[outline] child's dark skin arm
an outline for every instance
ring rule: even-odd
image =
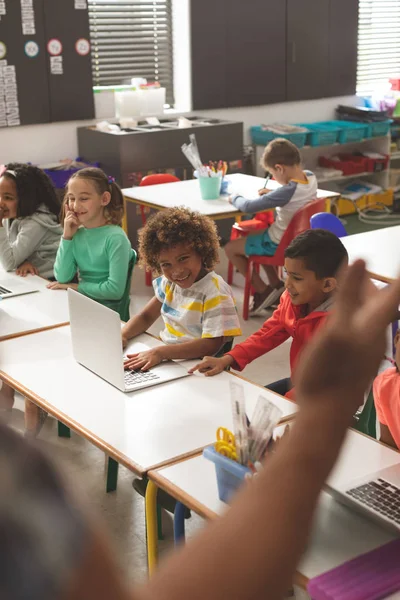
[[[128,340],[146,331],[157,319],[160,315],[162,305],[156,297],[153,297],[141,312],[133,317],[126,323],[122,329],[122,335],[123,347],[125,347]]]
[[[380,423],[380,441],[387,445],[396,449],[397,449],[397,446],[395,441],[387,425]]]
[[[192,359],[201,357],[210,354],[216,354],[223,344],[223,337],[217,338],[211,338],[199,339],[187,342],[163,345],[153,349],[137,354],[128,354],[128,359],[125,363],[125,368],[146,370],[165,360],[180,359]]]

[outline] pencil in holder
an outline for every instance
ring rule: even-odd
[[[220,175],[215,175],[217,176],[205,177],[199,176],[199,181],[201,196],[203,200],[214,200],[219,198],[220,194],[222,178]]]
[[[234,494],[243,482],[247,473],[251,473],[250,469],[233,460],[226,457],[217,452],[213,446],[208,446],[203,451],[203,456],[214,463],[216,472],[219,498],[223,502],[228,503]]]

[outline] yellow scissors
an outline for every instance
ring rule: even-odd
[[[235,438],[232,432],[226,428],[222,427],[218,427],[216,434],[217,440],[215,444],[215,448],[217,452],[226,457],[236,461],[237,459],[237,455],[235,442]]]

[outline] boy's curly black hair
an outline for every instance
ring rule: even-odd
[[[20,163],[8,163],[2,175],[15,181],[17,189],[18,198],[17,211],[17,217],[28,217],[38,210],[40,205],[45,204],[51,213],[59,217],[61,203],[58,199],[55,190],[49,177],[39,168],[31,165]]]
[[[202,259],[204,266],[207,270],[212,270],[219,259],[219,240],[215,222],[208,217],[192,211],[184,207],[179,207],[158,212],[149,219],[144,227],[139,233],[139,248],[140,264],[150,270],[160,274],[159,257],[161,250],[173,247],[179,244],[187,244],[195,250]]]

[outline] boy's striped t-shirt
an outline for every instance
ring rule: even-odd
[[[153,285],[156,297],[162,304],[161,313],[165,328],[160,334],[161,339],[166,343],[179,343],[202,338],[215,338],[219,337],[230,338],[242,335],[236,306],[230,286],[218,275],[212,271],[195,283],[188,289],[183,289],[163,276],[159,277],[153,281]]]

